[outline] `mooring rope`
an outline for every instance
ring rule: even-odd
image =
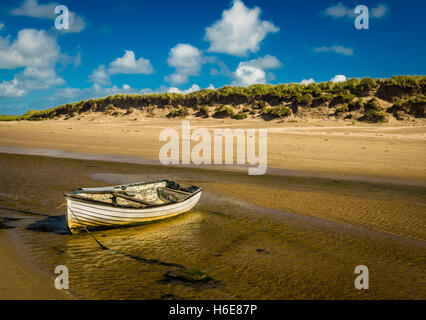
[[[56,208],[57,211],[59,209],[67,204],[67,201],[65,201],[57,207]]]
[[[69,206],[67,206],[67,207],[76,219],[77,221],[84,229],[96,242],[100,247],[102,249],[108,249],[108,248],[101,244],[95,237],[80,221]]]

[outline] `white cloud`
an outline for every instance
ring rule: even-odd
[[[314,48],[314,51],[319,52],[332,52],[343,55],[349,56],[353,55],[353,49],[340,45],[333,45],[329,47],[327,46],[318,47]]]
[[[351,18],[355,17],[354,8],[349,8],[342,4],[343,3],[337,3],[339,4],[335,5],[329,7],[325,9],[324,14],[324,15],[332,17],[336,19],[341,18]]]
[[[179,88],[175,87],[171,87],[167,89],[167,92],[172,93],[182,93],[182,92]]]
[[[100,85],[109,85],[110,83],[110,76],[108,71],[105,66],[106,65],[101,65],[94,69],[91,75],[89,75],[89,79],[94,83]]]
[[[3,80],[0,84],[0,96],[7,97],[20,97],[26,95],[29,91],[50,89],[50,87],[64,84],[65,82],[61,77],[57,76],[54,69],[40,69],[32,67],[29,67],[15,75],[13,79],[9,81]]]
[[[170,75],[165,77],[166,81],[174,85],[185,83],[188,81],[188,77],[192,75],[198,75],[201,69],[203,62],[203,56],[201,51],[197,48],[191,45],[187,44],[178,44],[170,50],[168,60],[167,59],[168,65],[175,68],[175,72]]]
[[[371,9],[370,16],[372,18],[378,18],[378,19],[382,18],[387,14],[390,9],[386,4],[380,4],[375,8]]]
[[[247,61],[248,62],[242,62],[245,64],[254,66],[263,69],[276,69],[282,67],[282,63],[274,56],[268,54],[263,57]]]
[[[303,79],[301,82],[302,85],[308,85],[316,82],[315,81],[313,78],[308,78],[310,79]]]
[[[0,96],[13,97],[20,97],[33,90],[47,89],[53,86],[63,84],[65,81],[56,74],[55,67],[58,61],[60,54],[60,49],[56,42],[56,38],[51,36],[45,30],[23,29],[18,32],[17,38],[11,44],[8,37],[4,38],[0,37],[0,69],[10,69],[25,68],[13,76],[15,77],[11,81],[3,80],[0,86]]]
[[[342,75],[336,75],[331,79],[329,80],[334,83],[340,82],[342,82],[346,81],[346,76]]]
[[[267,73],[263,70],[280,68],[283,64],[275,57],[270,55],[266,55],[266,56],[251,60],[239,63],[238,67],[234,73],[234,79],[233,84],[238,85],[245,86],[258,83],[266,83],[268,79],[273,79],[276,77],[271,73]]]
[[[183,91],[184,94],[187,94],[201,90],[200,89],[200,88],[197,84],[193,84],[189,89]]]
[[[26,94],[26,91],[19,87],[19,85],[18,81],[15,77],[12,81],[7,81],[3,80],[0,84],[0,96],[3,97],[20,97]]]
[[[148,59],[140,58],[136,60],[134,52],[130,50],[126,50],[123,56],[116,59],[109,64],[108,68],[104,65],[100,65],[95,69],[91,72],[93,73],[89,75],[89,80],[94,83],[101,86],[111,84],[110,77],[111,75],[120,74],[151,74],[155,71]]]
[[[38,4],[37,0],[25,0],[21,6],[13,9],[9,12],[13,15],[27,16],[42,19],[49,19],[53,18],[55,14],[54,11],[55,7],[59,4],[55,3],[43,4]]]
[[[54,19],[57,15],[54,11],[56,6],[60,5],[55,2],[44,4],[40,4],[35,0],[25,0],[20,7],[15,8],[10,11],[12,15],[24,16],[41,19]],[[85,28],[86,24],[83,18],[75,13],[69,10],[69,29],[65,30],[57,30],[56,33],[78,33]],[[56,30],[54,27],[52,30]]]
[[[89,87],[89,91],[92,91],[93,96],[98,97],[106,96],[121,93],[136,93],[138,89],[133,89],[128,85],[124,84],[121,88],[115,85],[114,85],[110,87],[102,87],[97,84],[94,84],[90,89]]]
[[[188,82],[188,75],[184,74],[177,74],[175,73],[164,77],[164,80],[172,84],[180,84]]]
[[[173,67],[181,69],[189,69],[189,72],[193,71],[197,72],[201,63],[202,55],[201,51],[195,47],[191,45],[187,44],[178,44],[170,50],[168,60],[168,64]]]
[[[253,84],[257,84],[266,83],[266,74],[262,69],[255,66],[243,64],[241,62],[235,72],[235,80],[232,84],[246,86]]]
[[[64,33],[78,33],[82,31],[86,27],[86,23],[84,19],[82,17],[71,11],[69,11],[69,29],[64,29],[58,30],[56,28],[52,30],[56,30],[59,34]]]
[[[33,29],[23,29],[18,32],[17,38],[11,45],[9,42],[9,37],[5,38],[0,37],[0,69],[13,69],[23,67],[35,67],[39,68],[52,66],[57,63],[60,49],[54,37],[48,35],[46,31]]]
[[[3,28],[4,29],[5,26],[4,23],[0,22],[0,32]]]
[[[109,73],[112,74],[153,74],[154,70],[149,60],[142,57],[136,60],[134,51],[129,50],[125,50],[123,57],[118,58],[109,64]]]
[[[160,87],[158,91],[159,92],[180,93],[187,94],[201,90],[201,89],[197,84],[193,84],[191,87],[185,90],[180,90],[179,88],[175,87],[168,87],[170,88]],[[213,85],[210,84],[208,88],[209,89],[213,88],[214,89]]]
[[[205,40],[211,42],[208,51],[212,52],[227,53],[232,55],[241,56],[247,55],[248,52],[257,52],[261,41],[265,38],[268,33],[274,33],[279,31],[279,28],[275,26],[272,22],[259,20],[261,12],[259,6],[252,9],[247,8],[241,0],[234,0],[231,8],[227,10],[223,11],[221,20],[216,21],[212,26],[206,28]]]
[[[351,8],[344,5],[341,2],[337,4],[329,7],[324,10],[323,15],[331,17],[334,19],[352,19],[356,16],[354,12],[355,8]],[[379,4],[378,6],[373,8],[369,9],[370,18],[375,18],[379,19],[384,17],[387,13],[389,11],[389,7],[385,4]]]
[[[48,100],[52,101],[58,98],[71,98],[75,99],[82,93],[80,92],[84,89],[74,88],[58,88],[52,95],[48,97]]]
[[[24,69],[21,74],[22,74],[23,78],[24,76],[23,81],[27,81],[32,80],[41,82],[39,84],[34,86],[42,86],[42,87],[46,86],[62,84],[63,83],[63,79],[59,78],[56,74],[54,69],[39,69],[31,67]]]

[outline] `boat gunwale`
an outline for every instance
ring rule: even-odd
[[[198,189],[186,197],[178,200],[178,201],[172,203],[168,203],[158,204],[147,205],[143,207],[137,207],[125,205],[114,203],[108,203],[98,200],[83,197],[79,197],[77,194],[69,193],[64,193],[64,195],[67,199],[70,198],[77,200],[98,204],[111,207],[115,207],[138,210],[143,209],[166,206],[186,201],[190,199],[195,195],[202,191],[204,189],[201,187],[197,187]],[[112,186],[114,187],[131,186],[136,186],[143,185],[160,182],[166,182],[171,180],[166,179],[162,180],[158,180],[149,182],[142,183],[138,183],[123,185]],[[180,191],[179,189],[175,191]]]

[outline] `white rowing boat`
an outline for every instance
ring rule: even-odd
[[[190,210],[198,203],[201,195],[202,188],[194,186],[184,188],[174,181],[164,180],[157,181],[131,184],[99,188],[82,188],[72,193],[66,193],[65,195],[67,202],[67,226],[72,233],[81,231],[85,229],[102,229],[142,224],[154,221],[172,217]]]

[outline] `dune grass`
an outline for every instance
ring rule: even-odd
[[[0,121],[16,121],[23,120],[22,117],[23,116],[11,115],[0,115]]]
[[[363,104],[361,97],[373,94],[381,87],[397,87],[407,90],[419,91],[419,94],[424,94],[426,85],[426,76],[394,76],[387,79],[355,78],[342,82],[335,83],[329,82],[314,83],[306,85],[296,83],[272,85],[268,84],[255,84],[247,87],[227,86],[217,89],[205,89],[187,94],[177,93],[124,94],[118,94],[101,98],[85,100],[66,104],[57,107],[41,110],[31,110],[21,116],[0,115],[0,121],[33,120],[54,119],[61,116],[66,116],[70,117],[89,110],[105,112],[110,105],[126,109],[133,108],[132,110],[147,110],[151,108],[179,107],[184,106],[198,110],[202,106],[217,106],[213,116],[232,117],[234,113],[233,109],[228,110],[221,106],[228,104],[249,104],[253,109],[262,110],[268,106],[266,101],[279,101],[278,105],[283,102],[292,103],[302,106],[314,106],[326,103],[337,104],[348,104],[350,110],[362,108]],[[414,103],[417,107],[417,114],[422,114],[424,101],[413,100],[405,103]],[[171,112],[169,117],[183,117],[185,113],[180,110],[176,112]],[[402,105],[396,105],[395,108],[404,109]],[[201,110],[203,114],[207,115],[206,110]],[[374,108],[365,108],[380,111]],[[278,114],[279,117],[287,114]],[[358,101],[353,101],[358,97]]]

